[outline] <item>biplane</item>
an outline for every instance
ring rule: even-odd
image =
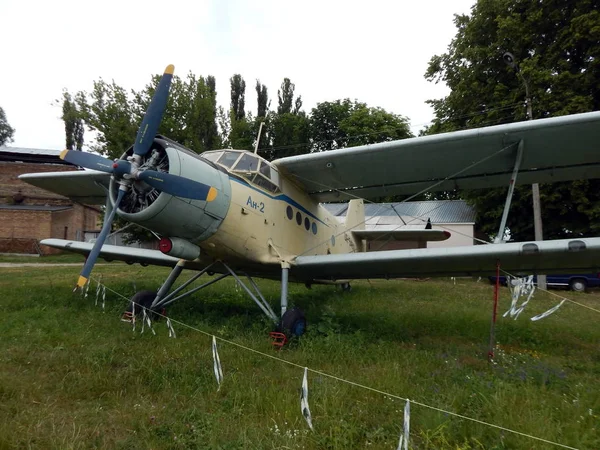
[[[166,105],[174,66],[168,66],[155,92],[132,147],[115,161],[91,153],[65,150],[60,157],[86,170],[21,175],[22,180],[84,204],[106,205],[106,213],[102,230],[95,244],[61,239],[44,239],[41,244],[88,255],[76,285],[85,285],[98,258],[172,267],[170,273],[158,291],[142,291],[132,300],[152,309],[160,308],[232,275],[266,315],[289,334],[302,335],[307,324],[303,313],[297,308],[288,308],[288,282],[339,284],[346,289],[351,279],[439,276],[489,275],[495,272],[498,263],[505,271],[525,273],[576,272],[597,270],[600,259],[600,238],[581,238],[447,248],[427,248],[365,252],[365,241],[383,238],[401,240],[444,240],[450,233],[429,227],[380,231],[365,228],[364,199],[432,191],[508,186],[507,208],[515,183],[539,183],[600,177],[600,112],[588,113],[508,124],[295,156],[268,161],[249,151],[229,149],[215,150],[199,154],[157,133]],[[159,250],[104,245],[116,214],[160,236]],[[259,290],[252,277],[281,279],[280,313],[275,311]],[[327,211],[323,202],[349,201],[344,223]],[[195,271],[191,279],[170,292],[183,270]],[[185,288],[207,271],[214,278],[185,292]]]

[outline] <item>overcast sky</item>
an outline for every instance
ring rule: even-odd
[[[62,89],[91,91],[92,81],[102,78],[115,81],[126,88],[141,89],[154,73],[161,73],[168,63],[175,64],[175,74],[184,75],[190,70],[197,75],[215,75],[219,105],[229,106],[229,77],[239,72],[246,80],[246,110],[256,113],[255,82],[257,78],[268,87],[272,109],[277,103],[277,90],[285,76],[292,80],[307,112],[319,102],[350,98],[408,117],[415,133],[433,118],[432,109],[423,102],[448,94],[445,86],[427,82],[423,77],[430,57],[445,52],[456,31],[452,15],[468,13],[476,0],[384,0],[356,1],[311,0],[295,1],[273,0],[249,1],[237,0],[153,1],[105,0],[101,2],[74,0],[0,0],[2,67],[0,71],[0,102],[12,127],[16,129],[14,146],[54,149],[64,148],[64,130],[59,106],[52,106],[53,100],[60,98]]]

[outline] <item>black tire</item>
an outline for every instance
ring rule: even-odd
[[[295,307],[286,311],[283,316],[280,323],[279,328],[282,332],[288,336],[296,336],[298,337],[304,334],[306,330],[306,324],[307,324],[305,316],[303,312],[300,308]]]
[[[586,289],[587,285],[586,280],[580,278],[576,278],[576,279],[571,280],[569,284],[569,288],[573,291],[578,292],[584,292]]]
[[[156,296],[156,291],[144,290],[145,291],[140,291],[133,295],[129,305],[125,312],[130,314],[133,310],[133,303],[137,304],[136,305],[135,312],[136,312],[136,316],[140,316],[142,314],[142,310],[139,306],[149,309]],[[164,315],[164,309],[159,307],[152,310],[152,312],[157,312]],[[156,314],[152,314],[151,319],[155,320],[161,317]]]

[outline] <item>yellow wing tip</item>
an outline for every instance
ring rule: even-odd
[[[210,202],[214,200],[217,196],[218,192],[214,187],[210,187],[207,197],[207,202]]]
[[[77,287],[84,287],[88,280],[88,278],[81,276],[80,275],[77,283]]]
[[[170,64],[166,67],[164,74],[171,74],[171,76],[174,72],[174,65]]]
[[[59,156],[61,160],[64,160],[68,151],[69,151],[68,149],[64,149],[63,152],[62,150]]]

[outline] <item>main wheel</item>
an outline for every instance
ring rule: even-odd
[[[300,336],[305,333],[307,324],[305,316],[303,312],[300,308],[295,307],[286,311],[283,316],[280,323],[279,327],[283,333],[289,336]]]
[[[571,280],[569,286],[571,290],[578,292],[584,292],[586,289],[587,285],[585,280],[578,278],[579,279],[575,279]]]
[[[141,315],[142,307],[147,309],[154,313],[164,314],[164,308],[157,308],[151,309],[152,303],[156,297],[156,291],[143,290],[145,291],[140,291],[133,295],[130,300],[130,303],[123,315],[124,318],[132,316],[134,302],[136,306],[135,309],[136,317]],[[161,316],[156,314],[152,314],[151,317],[154,321]]]

